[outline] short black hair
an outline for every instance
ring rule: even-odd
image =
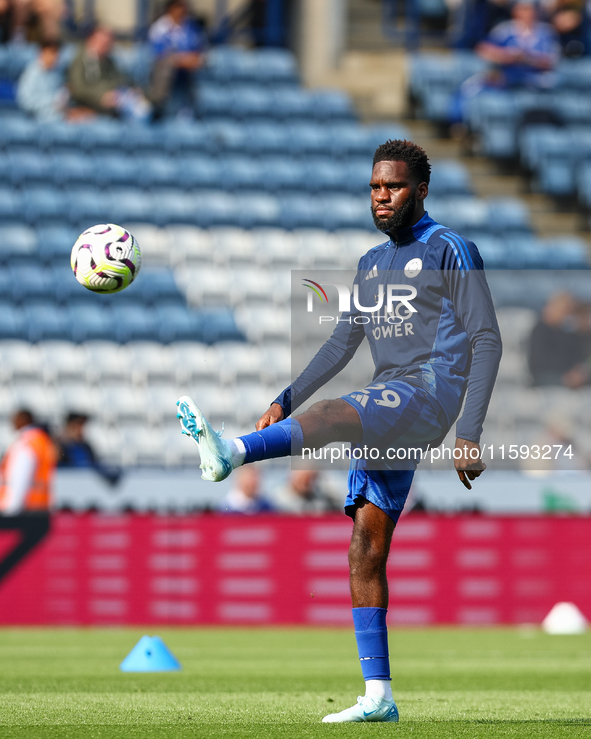
[[[68,424],[74,422],[87,422],[90,418],[88,414],[80,412],[75,411],[71,411],[66,415],[65,419],[65,423]]]
[[[31,410],[25,407],[20,407],[14,412],[12,417],[15,418],[18,416],[22,418],[23,422],[27,425],[31,425],[34,424],[35,420],[34,414],[31,411]]]
[[[431,167],[426,152],[419,146],[410,141],[404,140],[389,140],[377,147],[373,159],[373,167],[377,163],[383,161],[404,161],[407,165],[411,176],[419,183],[425,182],[429,185],[430,179]]]
[[[53,49],[58,51],[62,48],[62,42],[58,39],[53,37],[49,37],[42,40],[40,44],[40,49]]]

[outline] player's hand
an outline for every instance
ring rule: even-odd
[[[270,407],[260,418],[256,424],[255,429],[259,431],[267,427],[284,419],[284,415],[282,407],[277,403],[273,403]]]
[[[454,465],[460,480],[465,487],[470,490],[472,489],[470,482],[480,476],[487,467],[481,458],[480,444],[459,438],[457,438],[455,448],[462,450],[462,456],[454,460]],[[471,450],[477,450],[477,452]]]

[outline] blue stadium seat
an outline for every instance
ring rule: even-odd
[[[136,43],[131,46],[122,46],[118,44],[114,46],[113,55],[117,65],[129,76],[138,87],[148,87],[150,80],[150,72],[152,68],[153,60],[153,53],[149,43]]]
[[[123,147],[123,139],[124,125],[119,121],[104,119],[85,124],[82,134],[81,140],[81,144],[84,149],[91,151],[99,151],[103,149],[115,150]]]
[[[560,78],[560,88],[564,89],[579,90],[587,92],[591,90],[591,59],[588,57],[574,59],[564,58],[559,62],[558,71]]]
[[[360,193],[369,194],[369,184],[372,172],[371,160],[366,158],[351,158],[345,160],[344,164],[345,176],[343,183],[345,189],[350,192],[355,193]]]
[[[237,188],[256,189],[262,189],[264,186],[265,172],[260,162],[253,158],[236,155],[232,155],[219,161],[219,174],[223,173],[224,181],[230,183]]]
[[[232,116],[234,101],[233,90],[217,85],[202,84],[198,87],[197,96],[197,107],[200,114],[205,117],[224,116]]]
[[[173,272],[168,269],[156,269],[144,268],[141,273],[141,280],[138,281],[138,286],[141,292],[141,299],[147,304],[153,304],[156,306],[165,301],[169,305],[178,303],[184,306],[186,305],[186,300],[175,281]]]
[[[17,308],[12,302],[1,301],[0,304],[0,339],[16,339],[27,338],[25,322],[24,316],[21,309]]]
[[[123,149],[129,152],[161,152],[162,148],[162,127],[158,125],[150,125],[152,126],[128,124],[122,131],[122,138],[121,145]]]
[[[379,145],[382,144],[389,139],[409,139],[410,135],[407,128],[398,124],[375,124],[373,125],[367,126],[367,130],[372,154]]]
[[[0,127],[0,147],[8,151],[13,149],[14,146],[29,147],[34,147],[37,142],[40,126],[29,119],[16,118],[10,117],[3,117]]]
[[[252,54],[254,58],[254,70],[253,79],[259,82],[269,82],[289,84],[298,84],[298,72],[296,60],[292,52],[285,49],[267,47],[258,50]]]
[[[197,197],[180,189],[168,188],[160,188],[152,191],[153,212],[150,219],[143,218],[160,226],[165,226],[173,224],[189,224],[194,223]],[[131,221],[142,219],[136,218],[128,218],[123,220]]]
[[[157,326],[154,313],[152,309],[142,305],[134,305],[130,304],[112,310],[112,315],[113,323],[112,328],[118,341],[124,343],[131,341],[158,340],[158,326]]]
[[[488,200],[489,218],[489,230],[492,232],[531,232],[531,226],[529,210],[526,204],[522,201],[511,198],[496,198]]]
[[[16,185],[22,185],[30,183],[45,183],[52,180],[53,170],[49,157],[42,153],[34,150],[9,152],[6,158],[6,162],[8,170],[7,174],[10,181]]]
[[[301,119],[307,121],[314,117],[317,100],[314,94],[309,91],[297,87],[276,89],[274,96],[274,116],[289,121],[296,119]]]
[[[12,189],[9,189],[5,187],[0,187],[0,220],[8,220],[13,221],[19,219],[22,215],[22,197]]]
[[[296,159],[283,156],[267,156],[260,159],[260,165],[264,173],[264,179],[262,183],[262,187],[273,192],[278,189],[289,190],[306,190],[308,186],[308,180],[307,167],[303,162]]]
[[[96,187],[87,187],[83,188],[70,189],[66,192],[67,210],[70,222],[74,225],[84,226],[86,228],[98,223],[119,222],[109,217],[111,210],[110,205],[111,203],[108,195]]]
[[[199,312],[200,332],[202,342],[210,344],[223,341],[245,341],[244,335],[240,330],[237,325],[232,311],[228,309],[204,309]]]
[[[351,98],[344,92],[336,90],[324,90],[313,92],[313,113],[315,117],[322,120],[333,121],[339,120],[352,121],[356,118],[355,112],[352,105]]]
[[[324,155],[329,150],[332,143],[331,131],[329,127],[311,123],[297,123],[289,126],[288,131],[291,153],[297,155],[306,154],[317,154]]]
[[[256,64],[254,57],[244,50],[233,46],[217,46],[208,54],[207,65],[205,71],[210,79],[221,82],[236,81],[249,79]]]
[[[346,168],[345,164],[330,158],[318,157],[314,157],[307,160],[306,173],[306,182],[308,191],[315,191],[328,192],[336,188],[341,189],[345,186],[346,178]]]
[[[210,131],[204,123],[197,122],[166,121],[160,128],[158,132],[161,144],[168,151],[185,155],[188,153],[201,153],[208,150],[213,147]]]
[[[280,211],[278,202],[276,198],[270,195],[262,193],[250,193],[244,192],[238,194],[236,199],[237,203],[237,211],[235,221],[236,225],[242,228],[253,228],[277,225]],[[230,220],[229,225],[234,225]]]
[[[9,266],[9,273],[11,276],[11,291],[12,297],[15,302],[24,302],[34,299],[52,299],[55,291],[55,286],[52,279],[52,274],[45,269],[39,269],[39,267],[34,265],[22,265],[18,266]]]
[[[119,154],[109,154],[97,156],[96,158],[88,158],[92,161],[94,170],[94,180],[98,185],[105,186],[126,185],[124,184],[144,186],[139,176],[139,166],[138,159],[123,153]]]
[[[138,182],[144,187],[149,187],[174,186],[177,182],[180,168],[176,158],[155,154],[145,155],[140,157],[137,165],[137,176]]]
[[[136,222],[156,223],[157,219],[155,211],[156,202],[150,193],[143,191],[138,188],[124,187],[119,188],[110,188],[108,195],[108,203],[106,209],[107,216],[106,220],[113,223]],[[96,222],[105,222],[105,217],[102,221]]]
[[[56,122],[54,123],[43,123],[38,125],[38,134],[36,134],[38,145],[42,148],[53,153],[60,151],[67,151],[74,150],[78,153],[86,126],[84,124],[76,125],[66,125],[62,122]]]
[[[13,80],[17,80],[20,76],[28,64],[38,56],[38,45],[31,43],[12,43],[9,47],[9,58],[8,75]]]
[[[375,227],[370,210],[367,197],[348,195],[350,196],[337,195],[333,196],[327,195],[322,198],[323,223],[323,227],[329,230],[344,229],[361,229],[375,231]]]
[[[35,300],[26,303],[23,308],[26,324],[27,336],[30,342],[35,342],[55,339],[58,340],[67,340],[70,335],[70,327],[68,317],[65,309],[52,302]]]
[[[544,260],[546,268],[555,269],[590,269],[591,263],[589,248],[584,240],[575,236],[569,236],[565,237],[551,237],[540,240],[542,246],[546,251],[546,255]]]
[[[55,182],[61,185],[68,185],[74,183],[78,183],[87,185],[95,183],[99,165],[103,166],[102,160],[99,162],[92,157],[73,151],[67,152],[57,153],[50,157],[50,164]]]
[[[307,228],[320,228],[324,227],[325,206],[318,197],[308,194],[287,195],[279,197],[280,211],[280,216],[278,221],[283,227],[288,229]]]
[[[246,124],[246,134],[243,146],[244,151],[260,154],[285,152],[288,148],[290,139],[288,129],[283,125],[279,125],[265,120],[263,121],[252,121]]]
[[[442,197],[458,194],[463,195],[470,195],[472,191],[469,174],[463,165],[452,160],[438,160],[433,162],[429,190],[430,194]]]
[[[212,144],[216,149],[229,151],[234,150],[242,152],[249,132],[245,126],[227,118],[215,118],[207,121],[208,130]]]
[[[538,170],[538,178],[542,191],[547,193],[556,197],[572,195],[576,188],[576,182],[574,166],[570,159],[555,159],[543,155]]]
[[[251,86],[239,86],[230,88],[231,96],[233,102],[229,114],[239,118],[246,119],[254,117],[273,117],[277,110],[277,100],[275,94],[259,86],[249,85]]]
[[[156,324],[158,328],[158,339],[164,343],[169,343],[175,341],[195,341],[201,339],[202,331],[202,322],[199,318],[199,313],[177,303],[167,303],[156,304],[154,309]]]
[[[5,260],[14,255],[32,255],[37,253],[37,235],[34,230],[29,227],[19,223],[11,224],[7,223],[0,226],[0,259]]]
[[[584,205],[591,208],[591,162],[584,162],[579,168],[577,175],[577,190],[579,201]]]
[[[355,123],[339,122],[330,125],[328,130],[329,136],[329,150],[335,157],[360,156],[368,157],[373,156],[376,147],[373,143],[373,137],[369,127],[359,125]]]
[[[59,261],[68,264],[72,248],[79,235],[77,230],[63,224],[53,224],[39,227],[36,232],[38,245],[38,252],[40,257],[48,262]]]
[[[105,300],[105,305],[96,303],[91,304],[82,300],[69,303],[66,308],[66,312],[70,339],[77,343],[90,340],[113,340],[115,333],[115,324],[123,319],[121,315],[114,316]],[[97,299],[103,298],[107,296],[91,296]]]
[[[179,169],[177,183],[179,187],[190,188],[208,188],[212,187],[219,182],[221,172],[220,171],[219,163],[213,158],[205,155],[188,154],[182,158],[183,165]]]
[[[24,212],[25,220],[30,223],[47,222],[62,222],[66,217],[67,210],[66,199],[63,193],[58,189],[49,185],[44,186],[28,187],[22,191],[22,198],[24,206]]]
[[[504,123],[492,121],[484,124],[481,131],[482,137],[482,149],[484,154],[492,158],[503,159],[513,158],[517,153],[517,148],[516,127],[515,122]]]

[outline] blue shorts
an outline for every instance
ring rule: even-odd
[[[363,431],[361,443],[352,447],[352,457],[348,480],[348,493],[345,505],[346,514],[353,517],[357,499],[363,498],[380,508],[396,523],[406,502],[416,467],[427,448],[438,446],[448,432],[449,427],[435,401],[425,390],[402,381],[397,380],[370,386],[341,397],[358,411]],[[364,454],[355,458],[356,449]]]

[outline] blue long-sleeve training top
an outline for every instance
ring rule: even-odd
[[[480,254],[474,244],[432,219],[426,213],[416,225],[398,231],[397,237],[370,249],[360,260],[353,287],[358,296],[357,308],[352,300],[351,310],[342,313],[332,334],[297,379],[275,399],[287,417],[347,365],[364,338],[368,340],[375,366],[372,382],[385,382],[398,379],[425,389],[437,402],[449,428],[458,416],[465,396],[464,411],[456,426],[456,437],[479,443],[502,352],[500,333]],[[380,294],[383,294],[382,307],[374,312],[362,310],[380,304]]]

